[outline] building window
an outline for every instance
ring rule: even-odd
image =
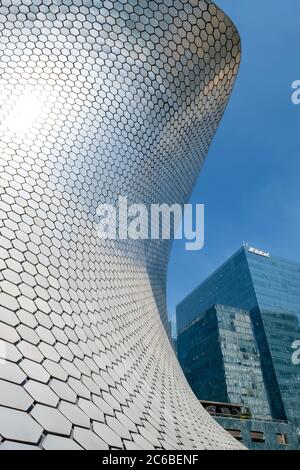
[[[265,440],[265,436],[263,432],[253,431],[251,431],[250,434],[251,438],[253,442],[264,442]]]
[[[242,434],[241,430],[237,429],[226,429],[226,431],[230,433],[234,438],[238,440],[242,440]]]
[[[283,445],[287,445],[288,443],[288,439],[286,434],[277,433],[276,435],[276,439],[277,443]]]

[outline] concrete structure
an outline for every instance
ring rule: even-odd
[[[224,110],[237,73],[240,53],[239,36],[230,20],[209,0],[128,0],[124,1],[76,0],[3,0],[0,7],[0,134],[0,221],[0,322],[1,356],[0,431],[1,449],[36,447],[47,449],[175,449],[236,448],[240,445],[205,412],[190,389],[178,364],[165,330],[167,323],[165,287],[170,243],[157,241],[100,240],[97,236],[96,210],[101,202],[115,204],[121,194],[134,203],[185,203],[188,199]]]
[[[299,437],[293,425],[283,420],[259,419],[251,416],[250,410],[240,405],[224,403],[219,403],[200,401],[204,407],[224,429],[232,435],[236,439],[244,444],[248,448],[254,450],[293,450],[300,448]]]

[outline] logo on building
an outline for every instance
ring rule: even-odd
[[[253,247],[251,247],[247,250],[251,253],[253,253],[257,255],[265,257],[270,258],[270,253]]]

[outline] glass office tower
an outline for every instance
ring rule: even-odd
[[[268,400],[270,413],[273,420],[282,420],[292,423],[295,437],[299,432],[300,426],[300,366],[292,362],[293,342],[300,339],[299,319],[300,315],[300,264],[272,256],[268,253],[257,249],[243,246],[228,260],[177,306],[178,344],[178,353],[181,364],[197,396],[203,400],[237,401],[241,403],[247,402],[229,393],[229,384],[231,379],[226,381],[226,389],[220,378],[226,372],[226,354],[223,356],[223,349],[231,360],[233,372],[240,369],[241,337],[239,332],[233,330],[239,322],[231,319],[231,308],[247,310],[241,323],[248,329],[250,320],[256,344],[264,386]],[[216,303],[231,307],[224,307],[225,323],[228,329],[233,328],[232,335],[227,334],[226,338],[231,345],[232,358],[227,345],[224,349],[218,320],[211,321],[210,330],[205,322]],[[206,344],[201,356],[190,352],[194,343],[201,340],[202,336],[206,336]],[[252,404],[254,416],[262,405],[257,395]],[[213,353],[209,344],[212,340],[217,343],[218,337],[220,344]],[[247,373],[240,376],[249,393]],[[207,384],[207,377],[213,378],[215,373],[215,383]],[[198,325],[199,330],[196,334],[194,325]],[[230,373],[234,383],[234,372]],[[257,400],[257,410],[253,403]],[[199,339],[192,338],[195,333]],[[252,360],[256,356],[252,354]],[[219,347],[219,357],[217,353]]]
[[[261,310],[282,313],[291,312],[300,317],[300,264],[272,256],[268,253],[248,247],[242,247],[228,260],[180,303],[177,307],[177,328],[179,332],[203,312],[215,304],[231,305],[243,309],[250,310],[258,306]]]
[[[254,308],[251,312],[252,321],[256,339],[260,353],[262,369],[273,417],[277,419],[286,419],[300,424],[300,365],[293,364],[292,359],[293,350],[292,345],[295,340],[300,340],[300,331],[298,319],[295,314],[285,313],[280,313],[268,311],[262,311],[258,308]]]
[[[187,378],[194,392],[199,399],[220,402],[243,404],[250,408],[252,416],[269,419],[271,415],[261,370],[260,354],[253,334],[249,312],[231,307],[216,305],[207,311],[188,328],[181,333],[178,338],[178,357]]]

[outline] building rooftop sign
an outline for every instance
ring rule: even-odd
[[[270,253],[253,247],[249,247],[248,251],[251,253],[253,253],[257,255],[265,257],[270,258]]]

